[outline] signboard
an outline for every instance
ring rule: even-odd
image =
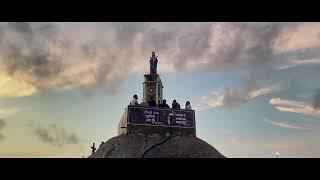
[[[194,127],[195,121],[194,123],[195,118],[194,111],[192,110],[178,110],[170,109],[154,108],[150,108],[135,106],[129,106],[128,109],[129,110],[128,114],[128,118],[129,124],[143,125],[158,126],[176,127],[189,128],[194,128],[195,126]]]

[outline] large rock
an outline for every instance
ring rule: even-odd
[[[91,158],[151,158],[225,158],[216,149],[204,141],[198,138],[191,136],[184,136],[162,137],[148,137],[140,135],[120,135],[112,138],[100,146],[94,154],[88,157]]]

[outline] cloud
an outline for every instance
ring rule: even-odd
[[[12,78],[12,77],[2,74],[0,76],[0,98],[4,98],[21,97],[28,96],[33,94],[37,92],[36,88],[29,84],[22,81],[17,80]]]
[[[320,24],[315,22],[302,22],[294,29],[287,29],[281,33],[280,38],[275,42],[275,46],[274,48],[276,53],[291,51],[310,48],[319,47],[320,41],[319,34],[320,36]]]
[[[0,52],[1,56],[1,60],[5,70],[9,75],[19,77],[27,76],[23,79],[40,89],[42,88],[42,83],[58,74],[62,70],[61,58],[55,55],[50,52],[50,46],[53,42],[55,46],[61,46],[60,42],[54,42],[53,38],[56,30],[55,27],[49,24],[45,23],[40,28],[34,27],[29,23],[23,22],[19,22],[15,23],[8,23],[1,27],[3,31],[0,44],[1,50]]]
[[[296,129],[305,130],[303,129],[308,129],[310,128],[306,128],[301,126],[296,125],[281,121],[273,120],[267,119],[269,118],[264,118],[264,121],[273,125],[278,126],[283,128]]]
[[[38,138],[41,142],[48,143],[54,146],[58,146],[60,147],[69,144],[78,144],[80,140],[79,140],[78,136],[74,133],[71,133],[67,131],[63,128],[59,127],[55,124],[51,124],[47,127],[46,127],[39,125],[35,125],[32,123],[30,123],[26,125],[30,127],[31,127],[35,136],[38,137]]]
[[[318,59],[310,59],[308,60],[291,60],[286,63],[286,65],[276,67],[276,69],[281,70],[287,69],[300,66],[305,65],[320,65],[320,60]]]
[[[297,37],[303,36],[303,33],[312,29],[304,29],[300,26],[310,26],[303,23],[142,23],[127,22],[105,23],[37,23],[17,22],[15,23],[1,23],[0,28],[0,70],[13,79],[27,84],[31,87],[25,87],[25,94],[31,94],[37,92],[58,89],[78,89],[84,92],[89,92],[98,88],[108,93],[117,93],[121,90],[122,84],[127,78],[134,74],[142,74],[148,71],[148,61],[151,51],[155,51],[159,57],[159,72],[163,73],[175,71],[187,71],[192,69],[212,71],[220,71],[226,69],[236,69],[245,68],[251,73],[258,75],[262,72],[269,71],[278,66],[275,60],[275,52],[282,48],[281,53],[301,48],[283,48],[295,40],[285,34],[289,32],[294,33],[298,31]],[[300,63],[293,61],[288,64],[295,65]],[[303,63],[312,63],[306,61]]]
[[[282,89],[281,85],[279,84],[272,84],[272,85],[264,87],[250,91],[248,95],[249,99],[252,99],[259,96],[271,93],[275,91],[278,91]]]
[[[207,68],[214,70],[229,68],[236,66],[248,67],[252,71],[258,71],[258,70],[271,68],[273,57],[273,44],[279,36],[283,29],[288,24],[284,23],[220,23],[217,28],[213,30],[213,44],[214,50],[210,53],[209,57],[210,57],[209,61],[206,65]]]
[[[283,105],[297,107],[304,107],[308,105],[304,102],[300,101],[289,100],[281,98],[273,98],[271,99],[270,99],[269,103],[273,105]]]
[[[6,126],[6,122],[2,119],[0,119],[0,130],[1,130]],[[0,141],[4,139],[6,137],[4,135],[0,133]]]
[[[211,109],[219,107],[233,108],[249,101],[250,100],[263,95],[269,94],[273,92],[281,90],[282,88],[281,84],[274,84],[262,86],[258,86],[255,82],[249,81],[248,83],[247,81],[247,86],[243,88],[224,88],[223,90],[217,91],[212,92],[209,96],[205,96],[201,97],[200,102],[196,105],[196,109],[200,110]]]
[[[5,123],[4,119],[0,119],[0,130],[4,128],[6,125],[6,121]]]
[[[14,114],[21,111],[22,110],[23,110],[22,108],[18,107],[1,107],[0,110],[0,116],[2,117],[6,117]]]
[[[300,101],[289,100],[281,98],[273,98],[268,102],[271,104],[278,110],[284,112],[289,112],[311,116],[319,118],[320,116],[320,110],[316,109],[306,102]]]
[[[122,82],[132,74],[138,73],[143,74],[148,67],[148,57],[151,53],[151,49],[156,48],[157,52],[167,48],[165,42],[169,42],[174,36],[175,30],[169,27],[179,27],[178,25],[168,27],[161,31],[164,26],[147,23],[38,23],[16,22],[18,23],[3,23],[0,27],[1,31],[0,36],[0,69],[13,79],[22,81],[31,86],[33,92],[60,89],[78,89],[85,92],[99,88],[108,93],[115,93],[119,92]],[[160,56],[161,64],[159,67],[164,72],[168,69],[172,69],[171,65],[166,64],[172,58],[165,58],[165,56]],[[25,94],[29,94],[31,90],[26,90]],[[164,50],[164,52],[170,52],[170,46],[168,51]]]

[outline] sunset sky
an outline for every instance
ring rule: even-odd
[[[280,152],[280,157],[320,157],[320,145],[318,141],[320,134],[320,23],[287,22],[267,23],[218,23],[196,22],[112,23],[91,22],[71,23],[9,23],[1,22],[0,27],[0,157],[78,157],[90,155],[90,147],[94,141],[97,145],[117,135],[117,126],[126,106],[131,100],[133,94],[137,94],[141,102],[143,75],[149,71],[149,58],[154,50],[159,59],[158,68],[164,87],[164,97],[169,105],[174,98],[183,106],[188,99],[196,113],[197,136],[211,145],[227,157],[276,157],[276,152]]]

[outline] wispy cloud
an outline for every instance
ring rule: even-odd
[[[284,112],[289,112],[301,114],[320,118],[320,110],[314,108],[312,105],[302,101],[286,100],[288,99],[278,98],[273,98],[268,102],[271,104],[278,110]]]
[[[300,101],[289,100],[281,98],[273,98],[271,99],[270,99],[269,103],[273,105],[283,105],[287,106],[300,107],[304,107],[308,105],[304,102]]]
[[[308,60],[290,60],[285,64],[287,65],[284,65],[276,67],[276,69],[281,70],[287,69],[300,66],[305,65],[320,65],[320,59],[310,59]]]
[[[267,118],[264,118],[264,121],[271,124],[279,127],[293,129],[298,129],[303,130],[310,129],[305,127],[304,127],[289,123],[283,121],[275,120],[271,120]]]
[[[50,124],[49,126],[45,127],[41,125],[36,125],[32,122],[31,122],[26,125],[30,127],[31,127],[34,134],[42,142],[51,144],[51,145],[60,147],[64,145],[71,144],[78,144],[80,140],[79,141],[79,137],[74,133],[71,133],[61,127],[59,127],[55,124]]]
[[[232,108],[239,105],[247,102],[252,99],[256,98],[256,97],[264,95],[277,91],[281,90],[282,88],[281,84],[273,84],[261,87],[256,87],[256,84],[252,89],[252,86],[249,86],[242,89],[238,88],[224,88],[224,89],[220,91],[216,91],[212,92],[209,96],[203,96],[195,107],[197,110],[214,109],[212,108],[223,107]]]
[[[0,117],[6,117],[14,114],[21,111],[22,110],[23,110],[22,108],[18,107],[0,107]]]
[[[277,91],[281,90],[282,88],[283,87],[279,84],[273,84],[269,86],[268,86],[253,90],[248,93],[248,98],[251,99],[252,99],[259,96],[271,93]]]
[[[4,128],[6,125],[6,121],[5,123],[4,119],[0,119],[0,130]]]
[[[6,125],[6,121],[5,123],[4,119],[0,119],[0,130],[2,130]],[[4,139],[4,135],[3,134],[2,135],[0,131],[0,141]]]
[[[19,97],[28,96],[33,94],[37,91],[36,88],[29,84],[23,81],[20,81],[2,73],[1,75],[0,73],[0,98],[4,98]]]

